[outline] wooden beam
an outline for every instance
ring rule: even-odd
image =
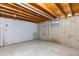
[[[0,11],[1,17],[12,18],[14,18],[14,16],[11,16],[13,15],[3,11]],[[30,20],[27,18],[27,19],[23,17],[21,17],[17,15],[16,18],[17,19],[26,21],[26,20],[30,22],[39,23],[38,21]],[[9,14],[9,15],[8,16],[8,14]]]
[[[26,19],[29,18],[27,19],[31,19],[36,20],[33,18],[31,18],[27,16],[26,17],[19,13],[13,12],[13,11],[1,8],[0,11],[2,11],[10,14],[15,15],[26,18]]]
[[[67,17],[72,16],[72,12],[68,3],[57,3],[57,6],[65,13]]]
[[[6,8],[9,9],[13,10],[14,11],[22,14],[26,16],[31,16],[29,17],[37,18],[35,15],[35,17],[32,15],[28,15],[28,13],[26,13],[17,8],[4,3],[5,4],[1,4],[1,6]]]
[[[38,3],[38,4],[49,12],[53,15],[58,18],[64,18],[65,16],[63,12],[58,8],[56,4],[52,3]]]
[[[27,14],[27,15],[35,18],[44,19],[44,18],[38,16],[33,14],[34,13],[29,12],[23,8],[19,6],[15,5],[17,4],[12,3],[8,3],[8,5],[9,5],[16,9],[21,11],[22,13]]]
[[[8,7],[1,4],[0,3],[0,7],[1,7],[11,10],[11,12],[15,13],[13,14],[19,13],[19,15],[21,15],[25,17],[26,17],[28,16],[24,14],[20,12],[20,11],[13,8],[10,8],[8,5]],[[38,21],[41,21],[45,19],[41,19],[29,16],[29,18],[34,19]]]
[[[16,5],[21,8],[22,8],[27,12],[28,12],[33,15],[36,16],[46,19],[48,19],[46,17],[39,15],[38,14],[28,10],[29,9],[23,8],[25,7],[19,6],[17,3]]]
[[[51,18],[57,18],[55,16],[50,13],[45,9],[40,6],[39,4],[35,3],[27,3],[26,5],[42,13],[45,14],[45,15],[50,17]]]
[[[70,3],[70,6],[72,11],[74,15],[79,15],[79,3]]]

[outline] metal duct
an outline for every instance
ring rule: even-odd
[[[18,5],[29,10],[29,11],[33,11],[32,12],[37,14],[41,16],[43,16],[47,18],[47,20],[49,20],[53,19],[47,16],[42,13],[41,13],[34,9],[30,7],[23,3],[15,3]]]

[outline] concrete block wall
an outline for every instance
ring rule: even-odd
[[[64,45],[67,46],[79,49],[79,16],[75,16],[67,18],[57,20],[58,23],[59,21],[58,25],[52,23],[55,22],[54,20],[45,22],[39,24],[39,38],[43,40],[47,40],[56,42]]]

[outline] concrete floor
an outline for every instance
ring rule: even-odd
[[[79,51],[77,50],[66,47],[62,46],[62,45],[51,42],[40,40],[32,40],[30,41],[29,41],[21,43],[8,46],[2,47],[0,47],[0,55],[3,56],[75,56],[79,55]]]

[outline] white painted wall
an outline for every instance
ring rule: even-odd
[[[2,23],[1,25],[4,27],[1,29],[5,30],[3,32],[3,37],[4,45],[9,45],[10,44],[17,43],[25,41],[32,40],[38,38],[36,36],[38,29],[38,24],[30,22],[18,20],[19,19],[15,20],[6,18],[0,18]],[[8,26],[6,26],[7,23]]]
[[[65,18],[65,19],[60,19],[60,20],[58,20],[59,21],[59,26],[55,26],[52,24],[52,21],[49,22],[44,22],[39,24],[39,38],[43,40],[50,40],[51,41],[51,40],[58,43],[60,43],[66,46],[73,47],[73,48],[76,48],[79,49],[79,16],[73,16],[73,17]],[[46,30],[46,28],[49,28],[49,30]],[[49,27],[48,27],[49,24]],[[45,33],[48,33],[48,34]],[[44,25],[44,26],[43,25]],[[49,34],[49,35],[48,35]],[[48,38],[47,38],[48,37]]]

